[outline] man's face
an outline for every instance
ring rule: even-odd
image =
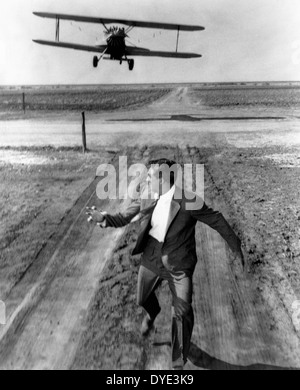
[[[147,178],[147,182],[150,187],[152,193],[161,195],[160,194],[160,190],[161,184],[160,186],[161,179],[159,179],[159,173],[158,169],[152,168],[150,168],[148,172]]]
[[[152,167],[148,172],[147,178],[147,182],[150,187],[152,193],[155,194],[161,195],[169,191],[171,186],[170,185],[170,180],[166,180],[168,177],[168,175],[163,175],[162,172],[158,166],[156,167]]]

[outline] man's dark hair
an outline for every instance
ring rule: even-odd
[[[153,166],[153,165],[161,167],[161,166],[166,165],[170,168],[177,165],[177,164],[175,161],[164,158],[160,158],[162,159],[151,160],[149,163],[149,166]],[[170,185],[172,186],[175,184],[177,176],[177,170],[174,171],[176,172],[171,171],[170,174]],[[161,171],[160,174],[160,178],[162,174],[162,172]]]

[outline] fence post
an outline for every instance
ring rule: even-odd
[[[22,96],[23,106],[23,111],[25,115],[26,112],[26,106],[25,97],[25,93],[23,92]]]
[[[177,164],[180,164],[180,149],[178,143],[176,147],[176,152]]]
[[[6,307],[4,302],[0,300],[0,325],[6,325]]]
[[[86,153],[87,151],[86,137],[86,133],[85,116],[85,112],[82,112],[82,139],[83,149],[83,153]]]

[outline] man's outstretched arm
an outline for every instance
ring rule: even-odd
[[[88,222],[94,222],[104,228],[109,227],[120,228],[130,224],[132,220],[135,216],[139,214],[140,210],[140,201],[138,200],[131,203],[130,205],[124,212],[115,214],[116,215],[111,215],[105,212],[97,210],[95,207],[87,208],[87,212],[86,212],[89,217]]]

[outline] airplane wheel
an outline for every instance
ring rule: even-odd
[[[129,60],[129,69],[131,72],[134,68],[134,60]]]
[[[95,56],[93,60],[93,64],[94,68],[97,68],[98,66],[99,61],[97,56]]]

